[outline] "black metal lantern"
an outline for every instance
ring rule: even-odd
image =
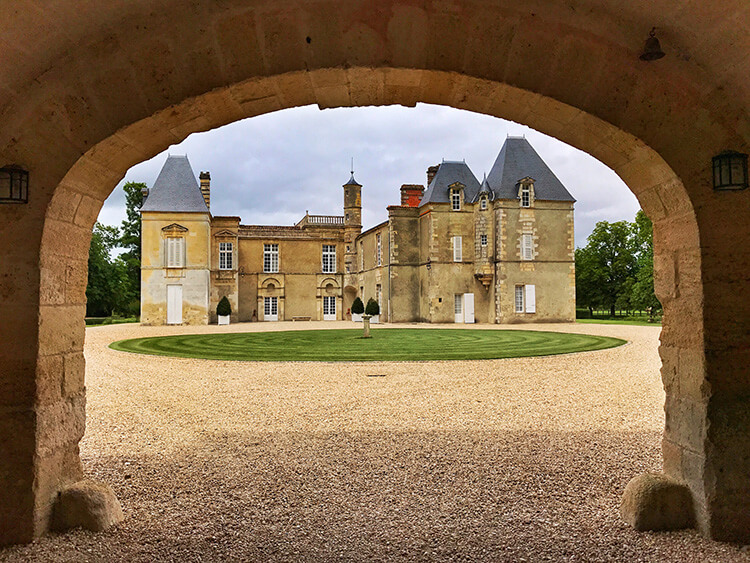
[[[0,168],[0,203],[28,203],[28,188],[29,172],[15,165],[11,165]]]
[[[712,158],[713,166],[713,185],[715,190],[741,190],[748,187],[748,155],[732,151],[725,151]]]

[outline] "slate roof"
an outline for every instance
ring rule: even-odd
[[[194,173],[186,156],[170,155],[167,159],[147,197],[141,208],[141,212],[196,212],[205,213],[209,212]]]
[[[518,181],[529,176],[534,179],[534,198],[541,200],[576,201],[537,153],[526,139],[522,137],[508,137],[503,146],[487,178],[489,184],[494,192],[496,199],[518,199]]]
[[[449,186],[457,182],[464,184],[464,200],[468,202],[474,201],[478,194],[480,187],[479,182],[464,161],[444,161],[440,165],[432,181],[427,188],[420,203],[420,207],[428,203],[446,203],[450,201],[449,197]]]
[[[353,186],[357,186],[362,187],[362,185],[357,182],[354,177],[354,173],[352,171],[349,181],[345,184],[342,186],[348,186],[352,185]]]
[[[490,201],[494,200],[494,193],[489,185],[486,174],[485,174],[478,193],[473,203],[479,200],[479,196],[483,194],[487,194],[488,198]]]

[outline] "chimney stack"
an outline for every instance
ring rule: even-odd
[[[440,165],[433,165],[435,166],[430,166],[427,170],[427,187],[431,184],[434,177],[438,170],[439,166]]]
[[[207,207],[210,211],[210,174],[207,170],[206,172],[201,171],[199,176],[200,182],[200,187],[201,193],[203,197]]]
[[[421,185],[405,184],[401,186],[401,207],[418,207],[424,193],[425,188]]]

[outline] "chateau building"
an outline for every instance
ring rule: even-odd
[[[491,169],[480,183],[464,161],[445,161],[427,170],[427,187],[409,184],[401,186],[401,204],[388,207],[388,220],[363,232],[361,221],[361,186],[352,176],[344,186],[343,216],[306,215],[294,226],[243,225],[239,217],[213,216],[210,211],[210,173],[201,171],[198,183],[186,156],[169,156],[142,206],[142,270],[141,321],[145,324],[203,324],[216,322],[216,305],[226,295],[232,306],[232,321],[339,320],[351,318],[350,307],[355,298],[375,298],[381,306],[381,320],[390,322],[499,323],[573,321],[575,317],[573,198],[524,137],[508,137]]]

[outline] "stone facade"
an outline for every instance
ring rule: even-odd
[[[575,320],[573,200],[524,138],[508,138],[493,169],[504,167],[510,152],[514,162],[526,163],[542,180],[511,171],[510,191],[503,192],[499,172],[494,190],[486,178],[481,187],[464,162],[445,162],[428,170],[428,187],[410,184],[401,187],[401,205],[388,207],[389,220],[361,232],[361,187],[352,176],[344,186],[344,216],[306,214],[295,226],[241,225],[240,218],[210,215],[210,174],[201,171],[199,189],[186,157],[170,157],[143,205],[142,323],[147,324],[203,324],[216,322],[216,305],[226,295],[232,306],[231,321],[322,320],[348,320],[354,297],[378,300],[383,322],[491,323],[554,322]],[[183,211],[168,211],[169,201],[181,206]]]

